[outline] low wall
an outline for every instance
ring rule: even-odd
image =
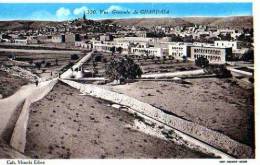
[[[30,94],[26,99],[19,117],[15,125],[15,127],[10,141],[10,145],[18,151],[23,153],[25,148],[26,142],[26,134],[29,117],[30,107],[31,104],[41,99],[49,93],[57,82],[57,78],[53,80],[47,82],[43,82],[43,84],[38,84],[43,86],[41,86]]]
[[[150,74],[145,74],[140,77],[142,78],[159,78],[172,77],[185,76],[196,75],[203,74],[205,73],[203,69],[198,69],[200,70],[183,71],[172,72],[168,73],[164,73]]]
[[[254,158],[254,152],[252,148],[244,144],[242,144],[232,139],[225,135],[202,126],[182,119],[175,116],[169,115],[154,107],[149,104],[141,102],[134,98],[121,94],[104,89],[95,85],[87,84],[81,84],[73,81],[65,80],[60,80],[63,82],[75,88],[80,90],[82,92],[92,96],[120,104],[131,108],[142,114],[150,117],[163,123],[195,138],[228,154],[238,158]]]
[[[232,72],[238,75],[249,77],[252,77],[254,75],[250,72],[247,72],[242,70],[231,68],[226,68],[231,71],[232,74]]]

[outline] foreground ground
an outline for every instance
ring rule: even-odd
[[[45,98],[38,102],[34,103],[31,107],[30,119],[29,122],[27,136],[27,143],[25,153],[28,156],[35,158],[193,158],[208,157],[208,156],[189,149],[184,146],[180,146],[168,141],[162,140],[128,128],[127,125],[132,125],[133,123],[134,117],[128,113],[115,109],[110,106],[110,103],[87,96],[81,96],[78,91],[59,82],[50,93]]]
[[[124,85],[114,86],[109,88],[115,91],[137,98],[137,99],[151,104],[166,111],[171,112],[180,117],[189,120],[225,134],[236,140],[254,147],[254,105],[253,101],[254,101],[253,89],[244,89],[236,84],[232,79],[203,78],[201,79],[193,79],[187,80],[189,83],[182,83],[159,81],[141,81]]]

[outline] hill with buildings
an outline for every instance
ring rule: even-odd
[[[244,28],[253,28],[253,16],[237,16],[235,17],[196,17],[174,18],[140,18],[118,19],[108,19],[96,21],[91,20],[87,20],[89,25],[98,26],[102,25],[115,24],[125,26],[132,26],[132,25],[141,27],[145,27],[150,28],[150,27],[163,25],[164,26],[191,26],[196,24],[201,25],[205,25],[216,26],[220,28],[226,28],[226,27],[239,29]],[[65,23],[66,22],[44,21],[30,21],[15,20],[11,21],[0,21],[0,30],[19,30],[38,29],[42,27],[51,26],[57,26]],[[83,22],[79,20],[73,20],[71,24],[79,23]]]
[[[130,26],[132,25],[142,27],[149,27],[147,28],[154,26],[161,26],[159,25],[168,26],[172,26],[170,25],[179,26],[192,26],[193,24],[180,18],[131,18],[129,19],[114,19],[102,20],[104,21],[113,23],[125,26]]]

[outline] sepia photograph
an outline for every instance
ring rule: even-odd
[[[253,1],[237,2],[206,2],[171,1],[153,2],[86,2],[31,2],[0,2],[0,160],[5,160],[2,164],[47,164],[44,160],[92,159],[213,159],[220,163],[224,160],[252,160],[256,159],[255,107],[254,26]]]

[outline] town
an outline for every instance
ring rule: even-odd
[[[251,16],[212,18],[169,18],[115,19],[91,20],[84,13],[82,18],[65,21],[0,21],[0,94],[1,120],[0,133],[1,137],[0,157],[17,158],[154,158],[254,158],[254,34]]]

